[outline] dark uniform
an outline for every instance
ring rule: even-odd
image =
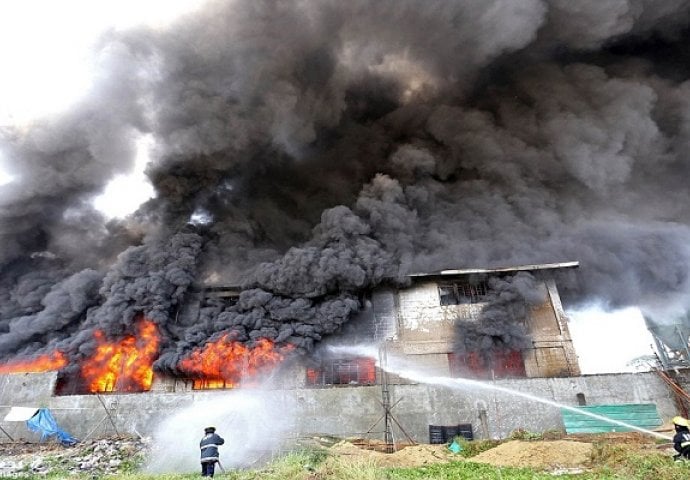
[[[673,421],[675,428],[675,434],[673,438],[674,449],[679,453],[673,457],[677,461],[690,459],[690,432],[688,420],[682,417],[674,417]]]
[[[215,433],[215,427],[207,427],[205,430],[205,436],[200,440],[201,460],[202,476],[214,477],[215,464],[219,461],[218,445],[219,446],[224,444],[224,439]]]

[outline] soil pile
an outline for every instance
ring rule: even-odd
[[[496,466],[527,467],[538,469],[573,468],[585,466],[590,460],[593,447],[591,443],[564,440],[548,441],[528,441],[514,440],[502,444],[467,460]]]
[[[444,463],[453,460],[459,460],[461,457],[450,452],[446,445],[416,445],[406,446],[393,453],[385,453],[360,447],[348,441],[341,441],[332,446],[328,452],[335,456],[344,457],[369,462],[382,467],[410,467],[419,466],[436,463]]]

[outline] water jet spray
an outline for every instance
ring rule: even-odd
[[[437,376],[430,376],[419,370],[409,361],[387,353],[387,365],[381,365],[377,352],[379,347],[364,345],[350,347],[346,346],[330,347],[330,351],[360,356],[368,356],[375,359],[378,367],[385,371],[418,383],[441,386],[456,390],[468,387],[502,393],[508,395],[520,397],[527,400],[566,410],[612,424],[616,425],[661,439],[671,441],[671,437],[621,421],[600,415],[575,407],[570,406],[530,394],[482,381],[465,378]]]

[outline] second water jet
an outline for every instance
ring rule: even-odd
[[[522,398],[534,402],[566,410],[631,430],[646,434],[663,440],[672,441],[671,437],[657,432],[571,406],[548,399],[488,382],[458,377],[447,377],[435,375],[429,375],[408,360],[392,355],[389,351],[382,357],[381,350],[385,346],[367,345],[345,346],[329,347],[330,351],[359,356],[365,356],[375,359],[378,367],[387,372],[418,383],[440,386],[456,390],[471,389],[484,390]],[[382,363],[381,358],[386,358]]]

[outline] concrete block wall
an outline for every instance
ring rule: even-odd
[[[250,427],[255,423],[269,429],[271,425],[290,423],[287,436],[293,437],[321,434],[381,438],[382,424],[375,424],[382,414],[380,386],[339,387],[311,389],[302,388],[273,390],[243,389],[223,391],[169,392],[151,392],[132,394],[50,396],[46,387],[55,381],[55,372],[49,373],[0,376],[0,385],[4,386],[0,408],[0,419],[4,417],[11,406],[34,406],[50,408],[62,428],[78,438],[116,433],[151,435],[162,422],[181,409],[198,405],[203,415],[205,402],[219,400],[219,404],[232,405],[234,395],[244,392],[275,406],[258,418],[250,417],[244,422]],[[492,385],[572,406],[577,406],[577,393],[584,394],[588,404],[655,403],[662,418],[669,419],[678,413],[667,387],[655,373],[630,373],[559,378],[516,379],[480,383],[486,388],[463,384],[459,379],[453,387],[423,384],[390,385],[392,413],[405,431],[417,442],[428,442],[428,425],[454,425],[471,422],[476,438],[503,438],[519,428],[535,432],[564,428],[559,408],[523,397],[491,390]],[[36,440],[22,422],[0,422],[0,426],[16,439]],[[404,440],[405,434],[395,427],[396,440]],[[107,408],[115,426],[105,414]],[[485,424],[480,420],[485,411]]]
[[[408,288],[398,290],[391,299],[390,291],[384,296],[372,296],[374,316],[378,319],[396,319],[399,333],[393,338],[400,343],[405,354],[420,358],[426,355],[446,354],[457,350],[456,345],[458,338],[462,333],[457,326],[458,319],[473,320],[479,317],[485,304],[441,305],[438,289],[438,282],[434,279],[417,280]],[[560,376],[576,376],[580,374],[577,358],[567,324],[567,318],[563,309],[555,282],[552,278],[542,278],[538,288],[542,289],[544,300],[543,304],[530,309],[526,318],[515,320],[524,322],[527,332],[532,340],[532,348],[522,350],[526,374],[530,378]]]
[[[598,375],[564,378],[517,379],[480,383],[488,387],[493,385],[521,393],[524,397],[463,384],[459,379],[456,388],[415,385],[401,385],[391,386],[391,401],[399,401],[393,412],[406,431],[415,433],[417,439],[422,442],[429,425],[454,425],[468,423],[472,424],[475,438],[504,438],[517,429],[538,432],[563,429],[561,411],[559,407],[545,403],[550,401],[572,407],[578,407],[577,393],[584,394],[588,405],[636,403],[655,403],[661,418],[668,419],[678,413],[670,393],[661,380],[653,373],[629,374]],[[533,396],[546,401],[540,402],[528,397]]]
[[[13,373],[0,375],[0,404],[4,404],[9,400],[26,404],[17,406],[38,407],[46,406],[54,394],[57,375],[54,371],[45,374],[25,373]]]
[[[416,354],[431,353],[446,353],[453,350],[453,346],[457,335],[456,326],[457,319],[470,319],[477,318],[482,308],[482,304],[450,305],[441,305],[437,282],[429,280],[414,283],[410,288],[398,290],[398,302],[400,331],[398,337],[412,348],[417,348]]]
[[[393,339],[397,337],[399,328],[399,320],[397,304],[397,295],[395,290],[386,288],[380,288],[373,292],[372,291],[371,300],[372,315],[377,327],[375,338],[380,339]]]

